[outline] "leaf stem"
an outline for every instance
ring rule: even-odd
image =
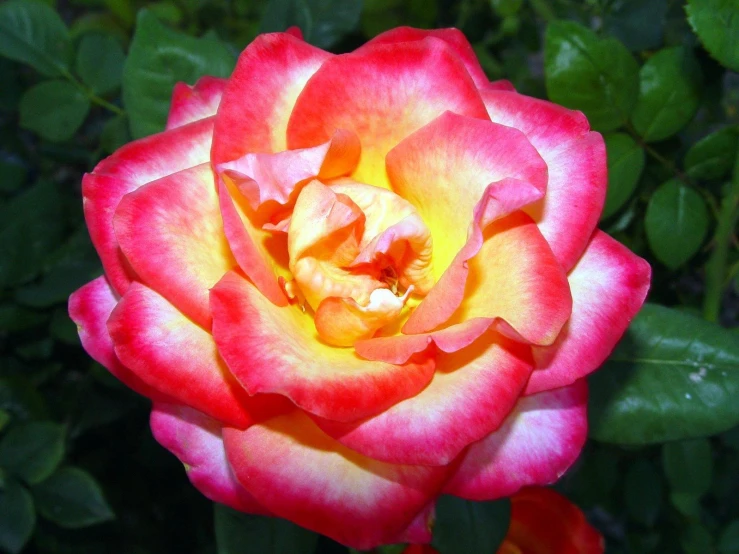
[[[739,219],[739,151],[734,166],[732,183],[727,194],[722,200],[716,230],[713,241],[714,248],[705,266],[705,279],[706,287],[703,308],[703,314],[705,319],[712,322],[718,322],[720,313],[722,295],[728,274],[727,263],[729,251]]]
[[[65,77],[74,85],[83,92],[90,101],[119,116],[125,115],[125,111],[117,106],[96,95],[93,90],[86,86],[76,78],[65,68],[62,72]]]
[[[626,128],[629,133],[644,151],[646,152],[671,172],[679,179],[689,186],[693,186],[694,184],[689,176],[678,168],[671,160],[662,155],[647,143],[643,139],[629,123],[627,123]]]

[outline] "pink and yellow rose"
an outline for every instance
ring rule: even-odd
[[[650,278],[649,265],[595,227],[606,195],[605,145],[581,113],[517,93],[507,81],[489,83],[464,35],[453,29],[432,31],[398,28],[381,35],[353,53],[335,56],[307,44],[294,32],[261,35],[244,50],[230,79],[202,78],[195,86],[177,85],[165,131],[124,146],[83,178],[85,219],[106,273],[72,295],[69,309],[87,351],[122,381],[154,402],[151,423],[155,438],[184,462],[190,480],[208,497],[243,511],[283,517],[359,549],[395,542],[427,542],[434,501],[442,493],[480,500],[507,496],[527,485],[553,482],[575,461],[586,438],[586,376],[604,361],[644,301]]]

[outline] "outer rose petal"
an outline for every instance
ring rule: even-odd
[[[494,81],[481,88],[483,90],[497,90],[502,91],[515,92],[515,88],[511,82],[507,80],[502,79],[500,80]]]
[[[77,326],[81,342],[84,348],[91,357],[105,367],[117,378],[127,386],[139,394],[156,401],[168,401],[169,397],[152,388],[121,363],[115,353],[113,343],[107,329],[106,323],[117,303],[118,298],[105,277],[101,276],[85,285],[73,293],[69,299],[69,315]]]
[[[570,384],[593,371],[602,364],[613,349],[644,302],[650,284],[651,270],[649,264],[603,232],[596,230],[585,252],[568,277],[573,297],[572,316],[552,347],[534,347],[534,354],[538,369],[532,375],[526,389],[526,395]]]
[[[231,271],[212,289],[211,302],[214,318],[213,333],[219,350],[232,372],[250,393],[273,392],[286,396],[303,409],[319,416],[342,421],[350,421],[376,414],[403,399],[416,394],[429,382],[433,374],[433,361],[428,358],[401,366],[363,360],[350,350],[331,347],[319,341],[311,317],[301,312],[298,306],[279,308],[270,303],[248,282]]]
[[[194,486],[210,500],[224,504],[240,511],[256,514],[271,514],[253,498],[237,481],[227,461],[222,436],[221,424],[196,410],[175,404],[155,403],[151,414],[150,423],[154,438],[163,446],[172,452],[184,465],[189,479]]]
[[[549,484],[557,480],[577,458],[585,442],[587,433],[587,386],[585,380],[580,380],[570,386],[521,398],[501,428],[482,440],[472,445],[464,455],[458,469],[445,486],[444,492],[472,500],[491,500],[511,495],[524,486],[536,484]]]
[[[519,548],[518,552],[524,552],[528,554],[603,554],[605,547],[603,537],[588,523],[580,509],[566,498],[553,490],[543,487],[526,487],[511,498],[511,521],[505,541]]]
[[[298,410],[251,427],[243,431],[224,428],[224,440],[228,459],[238,480],[258,501],[275,514],[355,548],[367,549],[394,541],[438,492],[448,471],[446,467],[403,466],[384,463],[363,456],[344,447],[320,431],[306,415]]]
[[[133,268],[146,284],[160,293],[185,314],[207,330],[210,326],[209,290],[228,271],[236,265],[224,233],[212,171],[209,164],[204,164],[176,173],[148,184],[125,196],[118,206],[114,219],[114,226],[120,246]]]
[[[607,180],[606,154],[603,139],[599,133],[591,132],[586,117],[580,112],[570,110],[549,102],[510,92],[492,90],[487,87],[482,94],[491,119],[495,122],[521,130],[541,154],[549,169],[549,180],[546,197],[541,203],[526,210],[536,220],[560,263],[568,270],[576,263],[587,244],[600,216],[605,199]]]
[[[193,87],[182,82],[177,83],[174,88],[166,126],[167,130],[177,127],[208,117],[215,115],[228,80],[204,75]]]
[[[438,355],[434,378],[422,392],[393,406],[376,416],[357,423],[343,424],[322,420],[316,421],[322,429],[346,446],[374,459],[402,464],[444,465],[451,462],[467,445],[486,436],[499,427],[514,406],[531,372],[532,362],[529,348],[489,331],[467,348],[454,354]]]
[[[417,41],[430,37],[442,40],[448,44],[456,53],[464,64],[477,87],[481,88],[488,85],[489,81],[483,70],[471,45],[463,33],[455,28],[427,30],[408,27],[398,27],[382,33],[371,40],[358,50],[360,51],[370,45]]]
[[[539,154],[520,131],[484,120],[461,116],[447,112],[404,139],[387,154],[386,165],[392,189],[416,207],[430,231],[434,240],[433,259],[435,276],[439,278],[465,243],[474,210],[489,185],[507,178],[522,181],[504,191],[498,186],[499,203],[515,196],[517,201],[506,207],[508,212],[522,208],[526,204],[540,199],[545,193],[547,181],[547,167]],[[533,187],[533,194],[521,196],[520,192]]]
[[[410,544],[403,550],[402,554],[438,554],[437,550],[430,546],[425,544]]]
[[[191,321],[155,292],[138,283],[134,283],[120,301],[108,321],[108,328],[114,343],[116,353],[123,363],[148,384],[180,402],[232,426],[244,427],[254,422],[254,415],[248,408],[259,402],[247,394],[229,372],[219,355],[211,335]]]
[[[116,292],[122,295],[135,276],[120,250],[113,228],[113,215],[123,196],[152,181],[208,161],[213,125],[213,118],[207,118],[188,125],[137,140],[124,146],[98,164],[93,172],[84,176],[82,186],[84,213],[89,232],[111,284]]]
[[[476,87],[455,52],[443,41],[431,37],[420,41],[408,43],[401,50],[392,44],[380,44],[363,48],[354,53],[336,57],[327,61],[308,82],[296,102],[288,127],[288,148],[305,148],[326,142],[337,128],[353,131],[360,137],[362,149],[359,165],[351,177],[358,181],[390,189],[385,168],[385,155],[401,140],[445,112],[450,111],[466,116],[488,119]]]
[[[477,317],[498,319],[498,329],[512,338],[536,344],[552,344],[570,315],[572,302],[566,277],[536,225],[527,215],[519,211],[489,225],[482,234],[482,242],[476,255],[470,256],[467,251],[469,246],[473,253],[477,247],[472,241],[480,241],[475,232],[471,234],[469,243],[462,249],[445,274],[411,316],[403,329],[403,333],[425,333],[442,323],[454,312],[450,324],[458,324]]]
[[[422,510],[405,530],[401,534],[398,538],[391,541],[393,543],[420,543],[418,544],[430,543],[432,539],[432,528],[435,517],[435,500]]]
[[[260,34],[242,53],[226,88],[217,114],[213,141],[212,160],[215,164],[235,160],[250,152],[278,153],[286,149],[286,128],[295,101],[308,80],[331,54],[310,45],[288,33]]]

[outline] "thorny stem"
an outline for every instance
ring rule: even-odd
[[[719,319],[722,295],[728,274],[727,263],[730,247],[733,241],[736,228],[739,221],[739,151],[734,166],[732,182],[728,192],[722,200],[716,230],[713,241],[714,245],[713,250],[705,266],[706,288],[704,299],[703,312],[704,318],[709,321],[715,322]]]

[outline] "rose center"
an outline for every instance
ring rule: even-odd
[[[327,185],[315,179],[304,187],[297,198],[288,228],[289,268],[295,280],[285,288],[289,295],[298,298],[314,311],[316,328],[320,337],[331,345],[350,346],[357,340],[370,337],[400,317],[410,296],[424,296],[434,284],[431,265],[432,239],[428,229],[413,206],[398,195],[388,190],[348,180],[338,180]]]

